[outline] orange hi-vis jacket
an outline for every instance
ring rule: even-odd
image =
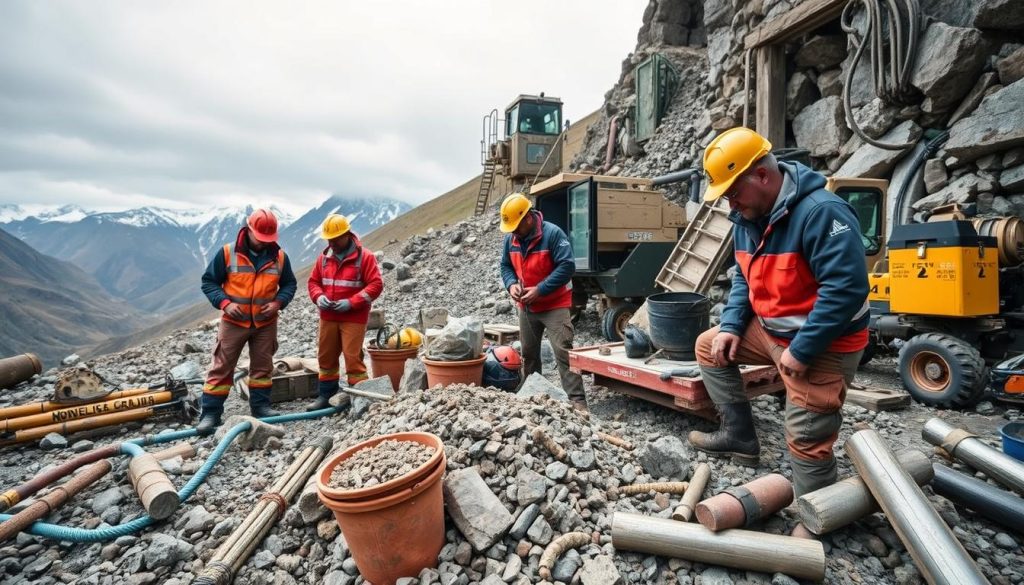
[[[267,320],[260,316],[260,308],[275,300],[279,287],[280,278],[284,267],[285,257],[284,251],[279,249],[275,260],[256,267],[244,251],[237,249],[237,243],[224,245],[223,252],[227,272],[227,278],[222,286],[228,300],[239,305],[249,318],[240,320],[229,317],[225,311],[221,319],[242,327],[261,327],[276,322],[277,314]]]

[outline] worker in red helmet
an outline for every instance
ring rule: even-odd
[[[250,411],[254,417],[263,418],[278,415],[270,406],[271,377],[273,369],[273,356],[277,348],[277,320],[279,311],[286,307],[295,294],[297,285],[288,257],[278,244],[278,223],[274,214],[266,209],[258,209],[250,214],[234,241],[216,249],[202,278],[202,290],[213,306],[222,312],[212,363],[204,386],[201,404],[201,415],[197,430],[200,435],[211,434],[221,423],[224,403],[233,384],[233,376],[242,348],[248,345],[250,360],[248,379]]]

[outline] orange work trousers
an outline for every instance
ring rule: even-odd
[[[343,355],[347,385],[352,386],[368,378],[367,370],[364,360],[363,343],[367,327],[365,323],[330,321],[320,319],[319,325],[318,355],[319,371],[319,380],[321,384],[340,380],[340,360]]]

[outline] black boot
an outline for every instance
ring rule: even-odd
[[[710,433],[695,431],[689,433],[689,441],[694,448],[713,455],[731,456],[735,463],[747,466],[756,466],[759,461],[759,444],[754,426],[752,410],[749,401],[718,405],[721,415],[721,425],[718,431]]]
[[[323,396],[319,396],[315,401],[306,408],[306,411],[309,412],[313,411],[320,410],[331,407],[330,402],[330,398]]]
[[[206,436],[212,434],[216,428],[221,425],[221,414],[211,413],[203,413],[196,427],[197,434],[200,436]]]
[[[339,392],[340,382],[337,380],[320,380],[318,386],[318,397],[306,410],[308,412],[325,409],[330,407],[330,398]]]
[[[205,436],[213,433],[216,428],[221,425],[221,418],[223,411],[223,406],[227,397],[204,393],[201,398],[201,416],[196,428],[198,435]]]
[[[249,401],[250,405],[250,409],[252,416],[259,419],[273,417],[283,414],[271,408],[271,398],[270,400],[271,389],[267,388],[254,389],[250,388],[250,396]]]

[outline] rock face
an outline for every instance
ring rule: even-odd
[[[849,131],[845,126],[842,100],[837,96],[830,96],[822,99],[804,109],[793,121],[793,130],[798,146],[810,150],[811,155],[821,157],[834,155],[838,153],[840,149],[849,137]]]
[[[475,468],[468,468],[448,474],[444,481],[444,494],[448,511],[456,525],[474,548],[479,551],[486,550],[505,534],[513,523],[513,518],[489,488]]]
[[[978,29],[950,26],[941,22],[933,22],[926,30],[920,41],[920,47],[911,81],[931,102],[931,111],[939,112],[948,110],[955,106],[973,85],[985,63],[984,41],[981,33]]]
[[[1021,114],[1021,105],[1024,101],[1024,80],[1020,80],[987,96],[971,115],[957,122],[950,130],[950,136],[945,148],[947,154],[962,161],[972,161],[991,153],[1004,151],[1020,145],[1024,145],[1024,118]]]
[[[872,145],[867,145],[858,149],[836,172],[836,176],[847,177],[886,178],[901,158],[909,151],[910,147],[900,150],[892,150],[879,148]],[[879,140],[885,143],[898,144],[916,141],[921,135],[922,129],[910,120],[904,122],[883,136]]]
[[[994,29],[1011,30],[1024,28],[1024,5],[1018,0],[976,0],[973,4],[975,8],[974,26],[984,29]]]

